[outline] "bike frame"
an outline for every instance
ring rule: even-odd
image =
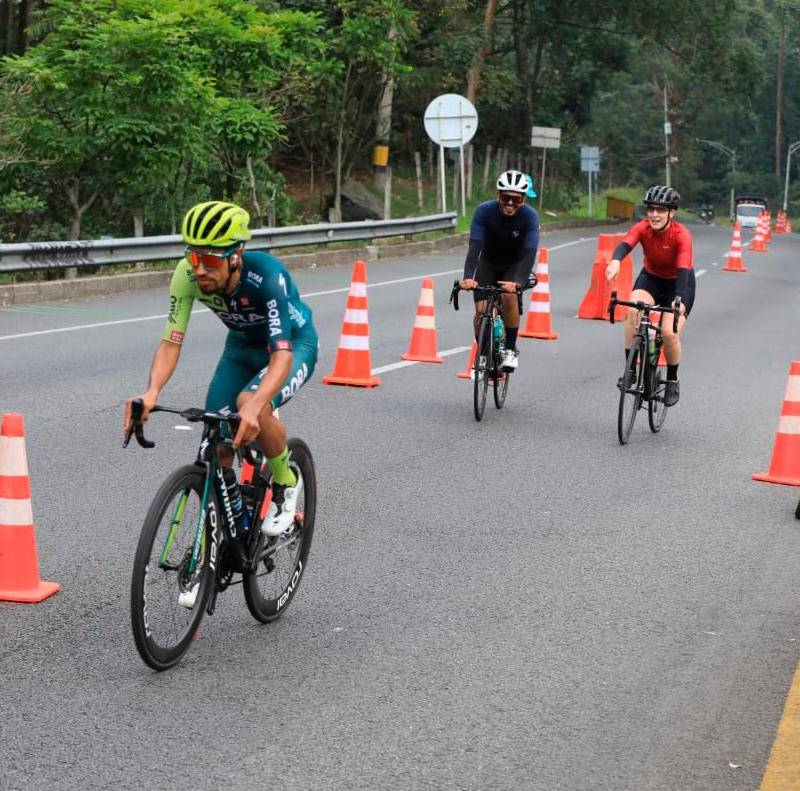
[[[641,301],[637,302],[618,300],[616,290],[611,295],[609,310],[610,323],[615,323],[614,313],[617,305],[621,305],[638,309],[641,315],[634,337],[642,337],[644,349],[644,359],[640,367],[642,374],[642,380],[637,383],[637,388],[640,392],[643,400],[649,401],[655,394],[649,393],[647,383],[653,369],[658,367],[657,362],[663,343],[663,333],[660,325],[666,313],[673,313],[673,331],[677,333],[680,315],[679,308],[673,308],[647,303]],[[650,355],[648,351],[649,329],[654,331],[654,355]],[[660,312],[659,325],[654,324],[649,317],[651,312]],[[680,307],[680,298],[676,297],[676,301]]]
[[[205,467],[204,488],[200,513],[197,522],[191,558],[188,567],[189,573],[194,573],[198,564],[201,560],[202,538],[206,520],[211,526],[211,556],[214,567],[218,555],[219,539],[216,526],[221,522],[225,540],[233,540],[237,535],[237,528],[234,520],[229,496],[222,477],[222,467],[216,455],[220,437],[219,424],[204,423],[204,429],[195,464]],[[217,515],[215,506],[209,509],[209,504],[214,502],[210,496],[212,487],[216,490],[218,501],[222,507],[222,515]],[[168,541],[172,540],[172,529]]]

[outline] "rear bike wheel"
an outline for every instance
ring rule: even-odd
[[[628,442],[636,417],[642,401],[642,378],[645,350],[643,339],[639,336],[634,336],[631,348],[629,352],[623,372],[618,413],[618,436],[620,444],[624,445]],[[627,373],[631,368],[635,372],[631,387],[625,388]],[[632,366],[635,359],[636,365]]]
[[[205,478],[204,471],[196,466],[188,465],[175,470],[164,482],[153,499],[142,528],[135,556],[131,585],[131,619],[135,645],[144,662],[156,670],[164,670],[177,663],[189,647],[204,612],[208,597],[214,583],[214,559],[207,522],[216,526],[219,514],[214,495],[203,514],[202,503]],[[193,573],[189,569],[197,528],[201,521],[203,525],[199,558]],[[192,607],[179,604],[179,596],[195,589],[197,594]]]
[[[473,389],[474,413],[476,421],[480,421],[484,413],[488,389],[489,377],[492,361],[492,335],[493,327],[491,317],[484,315],[480,321],[473,375],[474,373]]]
[[[279,536],[268,539],[262,538],[258,524],[253,525],[255,532],[253,537],[260,555],[256,572],[243,574],[243,587],[246,604],[254,618],[263,623],[274,621],[283,613],[293,599],[305,570],[314,532],[317,496],[316,474],[310,449],[301,439],[291,438],[287,442],[290,455],[289,465],[298,477],[299,492],[295,518],[291,529]]]
[[[648,409],[648,419],[651,431],[654,433],[658,433],[663,425],[668,408],[664,402],[664,398],[666,377],[666,367],[653,364],[648,367],[648,373],[650,377]]]

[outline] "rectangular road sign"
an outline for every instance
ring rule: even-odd
[[[561,128],[537,127],[537,126],[532,127],[531,142],[531,147],[546,148],[551,148],[556,149],[560,148],[561,134]]]
[[[581,146],[581,172],[599,172],[600,166],[600,156],[599,147],[589,146]]]

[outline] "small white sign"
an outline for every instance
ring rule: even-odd
[[[589,146],[582,146],[580,150],[581,158],[581,172],[599,172],[600,168],[600,154],[599,147]]]
[[[671,126],[671,122],[667,121],[664,124],[664,134],[668,136],[672,134]]]

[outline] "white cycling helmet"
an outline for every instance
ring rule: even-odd
[[[498,191],[511,192],[519,193],[523,195],[527,195],[530,185],[527,175],[517,170],[509,170],[500,174],[497,180],[496,185]]]

